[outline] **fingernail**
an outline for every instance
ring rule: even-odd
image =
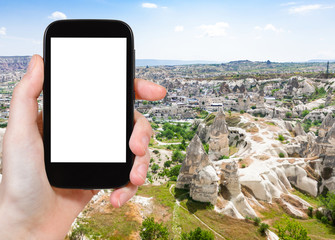
[[[141,178],[142,179],[145,181],[145,177],[143,176],[146,176],[147,169],[147,167],[148,169],[147,164],[141,164],[138,168],[137,170],[139,175]]]
[[[118,206],[121,207],[120,200],[118,200]]]
[[[35,57],[36,59],[35,55],[33,55],[28,66],[27,70],[27,74],[31,73],[33,68],[34,68],[35,62]]]
[[[122,193],[121,195],[120,193],[119,203],[119,207],[125,203],[128,199],[127,193]]]

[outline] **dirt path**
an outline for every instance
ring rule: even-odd
[[[189,212],[186,208],[181,205],[178,199],[174,199],[176,200],[176,204],[183,209],[189,213],[201,223],[211,231],[217,236],[222,239],[225,239],[222,235],[217,232],[205,223],[198,217],[194,214]],[[173,183],[169,189],[170,194],[174,197],[173,193],[172,192],[172,188],[176,185],[174,184]]]

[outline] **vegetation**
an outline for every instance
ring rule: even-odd
[[[181,238],[181,240],[214,240],[214,235],[213,233],[209,231],[203,230],[199,227],[194,230],[195,231],[191,231],[188,233],[182,233]]]
[[[186,123],[179,123],[175,124],[167,122],[165,122],[162,127],[164,129],[160,133],[156,135],[156,138],[161,141],[164,140],[173,140],[180,141],[184,139],[185,140],[191,140],[193,137],[196,131],[197,127],[191,127],[190,124]]]
[[[323,88],[325,87],[317,88],[319,87],[315,87],[315,92],[312,94],[308,96],[308,99],[311,101],[321,98],[325,97],[327,93],[325,89]]]
[[[151,166],[151,169],[154,174],[155,173],[156,173],[159,168],[159,165],[155,163]]]
[[[285,157],[284,153],[280,152],[279,155],[280,158],[284,158]]]
[[[303,112],[302,110],[301,117],[303,118],[309,114],[311,112],[308,110],[304,110]]]
[[[158,239],[163,240],[167,240],[169,235],[167,228],[161,223],[161,224],[155,222],[153,217],[149,217],[151,218],[147,218],[144,220],[140,229],[140,236],[142,240],[154,240]]]
[[[174,150],[172,154],[172,161],[176,162],[180,162],[181,163],[185,158],[185,154],[184,154],[179,150]]]
[[[266,236],[266,232],[269,228],[269,225],[264,223],[261,223],[258,230],[263,236]]]
[[[207,143],[203,143],[204,150],[205,150],[208,155],[209,148],[209,144]]]
[[[225,159],[229,159],[229,156],[222,155],[219,159],[220,160]]]
[[[332,224],[335,225],[335,193],[328,191],[326,195],[327,196],[320,196],[320,199],[327,212],[329,212],[328,216],[327,217],[329,216],[330,219],[329,219]],[[321,220],[322,222],[322,217]]]
[[[277,139],[278,140],[282,142],[286,140],[285,139],[283,135],[281,134],[280,133]]]
[[[72,231],[70,235],[68,236],[70,240],[75,240],[88,239],[126,239],[129,235],[134,229],[138,229],[140,225],[137,220],[131,219],[125,219],[125,217],[131,210],[130,206],[127,204],[120,208],[114,208],[111,206],[107,206],[108,213],[97,212],[92,214],[88,217],[81,217],[77,218],[76,223],[76,227]]]
[[[282,240],[311,240],[311,238],[307,236],[307,231],[300,223],[293,219],[289,219],[287,216],[285,219],[286,224],[284,225],[286,226],[277,226],[278,232],[278,237]]]
[[[167,175],[170,179],[172,181],[176,181],[180,171],[181,165],[177,165],[173,167],[172,167],[168,173],[167,174]]]
[[[285,114],[286,118],[291,118],[292,116],[292,112],[286,112]]]
[[[310,119],[306,119],[302,124],[302,126],[304,130],[306,133],[309,132],[311,127],[314,126],[319,126],[323,123],[322,122],[321,120],[316,120],[312,122]]]

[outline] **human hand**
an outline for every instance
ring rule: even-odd
[[[73,221],[97,191],[87,190],[54,188],[49,183],[46,175],[44,163],[44,153],[42,137],[42,114],[38,112],[37,98],[41,94],[44,78],[44,72],[43,59],[37,55],[33,55],[26,74],[14,90],[12,97],[8,124],[3,143],[3,175],[0,187],[0,229],[1,239],[63,239],[69,230]],[[119,207],[131,198],[136,192],[138,186],[144,183],[149,163],[149,153],[147,148],[152,132],[150,125],[143,115],[135,111],[134,118],[134,129],[129,143],[131,151],[136,155],[134,165],[130,174],[130,183],[126,186],[112,192],[110,200],[114,207]],[[137,99],[158,100],[164,97],[166,92],[165,88],[151,82],[135,78],[135,90]]]

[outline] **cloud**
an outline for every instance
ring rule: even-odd
[[[57,11],[53,12],[50,16],[48,16],[49,19],[56,20],[66,19],[67,17],[64,13]]]
[[[286,3],[280,4],[280,6],[290,6],[295,5],[298,3],[296,2],[288,2]]]
[[[272,31],[278,33],[284,32],[285,31],[281,28],[277,28],[273,25],[271,24],[267,24],[263,27],[258,26],[254,27],[255,30],[260,31]]]
[[[203,35],[202,33],[201,37],[206,37],[204,36],[211,37],[217,37],[226,36],[226,29],[229,28],[229,24],[225,22],[218,22],[213,25],[206,25],[204,24],[199,26],[199,28],[203,31]]]
[[[6,32],[8,30],[4,27],[0,27],[0,36],[6,36]]]
[[[180,25],[179,25],[175,27],[174,31],[177,32],[183,32],[184,31],[184,27]]]
[[[303,14],[308,13],[312,11],[318,10],[327,9],[333,8],[333,6],[326,6],[319,4],[313,4],[309,5],[303,5],[295,7],[292,7],[289,9],[289,13],[294,14]]]
[[[142,3],[142,7],[145,8],[158,8],[157,4],[151,3]]]

